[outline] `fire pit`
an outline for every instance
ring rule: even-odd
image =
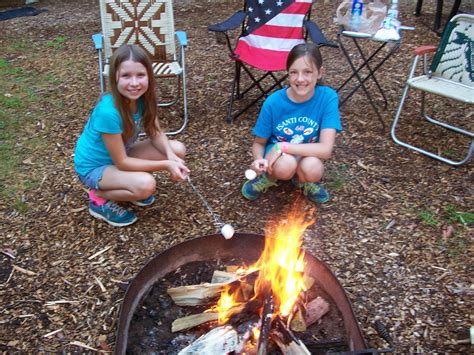
[[[134,315],[143,303],[154,286],[160,283],[169,274],[185,268],[190,264],[203,263],[219,260],[234,260],[238,258],[248,265],[255,263],[260,258],[265,245],[265,238],[261,235],[241,233],[237,233],[232,240],[225,240],[220,234],[210,235],[198,238],[176,245],[156,256],[143,267],[129,285],[124,298],[120,313],[115,350],[115,354],[125,354],[129,344],[130,328]],[[340,316],[343,325],[340,330],[344,336],[346,350],[350,351],[366,349],[366,345],[349,300],[343,288],[326,264],[307,252],[304,255],[304,273],[314,280],[314,285]],[[157,302],[156,304],[157,312],[161,311]],[[163,327],[170,327],[163,323]],[[205,283],[209,280],[200,280]]]

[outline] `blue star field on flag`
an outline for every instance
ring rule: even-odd
[[[244,35],[251,33],[261,26],[268,22],[282,11],[288,7],[295,0],[247,0],[247,10],[248,20]]]

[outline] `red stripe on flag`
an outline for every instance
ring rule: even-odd
[[[274,26],[266,24],[260,27],[255,30],[253,34],[266,37],[280,38],[291,39],[303,39],[303,29],[300,27],[292,27]]]
[[[245,41],[239,41],[235,50],[234,53],[238,55],[240,60],[245,63],[250,65],[258,69],[268,71],[279,71],[286,70],[286,63],[289,52],[287,51],[280,51],[264,49],[249,46]]]
[[[291,4],[286,8],[279,13],[290,14],[300,14],[304,15],[308,12],[311,7],[311,3],[299,3],[295,2]]]

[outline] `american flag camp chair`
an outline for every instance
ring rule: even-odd
[[[470,160],[474,152],[474,137],[472,108],[474,104],[474,15],[461,14],[454,17],[448,22],[439,46],[422,46],[414,49],[415,58],[399,105],[392,125],[391,132],[392,139],[398,144],[448,164],[456,166],[466,163]],[[446,144],[454,135],[443,135],[444,140],[441,144],[440,151],[431,147],[422,148],[414,138],[417,132],[409,138],[406,131],[401,139],[396,132],[402,112],[407,100],[410,89],[417,90],[420,94],[421,115],[427,122],[449,130],[465,140],[467,144],[467,152],[463,159],[455,160],[447,154]],[[453,111],[459,117],[450,119],[448,124],[446,119],[442,120],[438,117],[432,117],[433,111],[442,111],[443,109]],[[420,57],[423,58],[423,71],[422,75],[415,76]],[[434,54],[429,66],[428,59],[429,53]],[[441,101],[441,97],[450,101]],[[427,103],[431,104],[429,109]]]
[[[209,30],[215,32],[217,37],[224,38],[230,52],[230,58],[235,62],[235,70],[231,93],[227,109],[227,122],[231,122],[268,94],[277,87],[282,88],[281,84],[286,78],[286,74],[276,72],[286,71],[286,61],[290,50],[297,44],[302,43],[307,39],[308,35],[315,44],[337,47],[338,46],[328,41],[315,23],[310,20],[311,10],[313,0],[245,0],[242,9],[223,22],[208,26]],[[258,89],[260,94],[238,112],[233,112],[234,99],[240,99],[248,92],[254,88]],[[229,32],[240,27],[241,32],[234,44],[230,37]],[[246,73],[251,82],[246,88],[242,89],[242,73]],[[268,86],[264,86],[266,82]]]
[[[105,79],[108,75],[109,65],[109,59],[117,48],[125,44],[138,44],[148,53],[152,61],[155,78],[160,80],[159,88],[165,87],[163,79],[170,79],[176,82],[176,88],[170,90],[172,97],[159,103],[159,106],[170,106],[182,102],[183,121],[180,128],[166,134],[174,135],[183,131],[187,125],[188,119],[186,88],[185,50],[187,45],[187,37],[185,32],[179,31],[175,33],[172,0],[100,0],[100,9],[102,29],[102,33],[93,35],[94,44],[99,53],[99,70],[101,93],[105,91]]]

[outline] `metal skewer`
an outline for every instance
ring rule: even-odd
[[[224,224],[221,219],[219,215],[215,212],[204,197],[197,189],[191,181],[189,174],[188,176],[187,174],[186,179],[187,181],[190,186],[195,194],[198,196],[203,204],[207,209],[212,216],[215,222],[215,225],[219,228],[221,228]]]

